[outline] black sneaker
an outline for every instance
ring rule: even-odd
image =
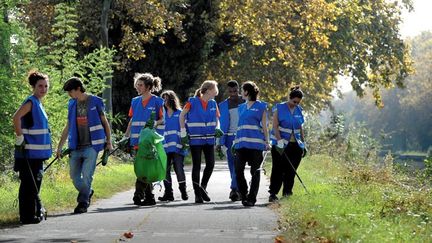
[[[201,196],[197,196],[196,194],[195,198],[195,202],[196,204],[200,204],[204,203],[203,198]]]
[[[253,207],[255,204],[256,203],[250,200],[243,200],[242,202],[243,206],[248,207]]]
[[[89,200],[87,201],[89,201],[88,205],[90,206],[92,197],[94,193],[94,190],[92,189],[89,195]]]
[[[158,200],[161,201],[174,201],[174,197],[172,193],[171,194],[163,193],[165,194],[161,197],[158,197]]]
[[[207,191],[205,189],[201,188],[201,197],[203,201],[209,202],[211,200],[209,196],[208,195]]]
[[[278,201],[278,197],[274,194],[270,194],[269,199],[268,198],[269,202],[274,202]]]
[[[186,190],[182,190],[181,192],[181,196],[182,200],[186,201],[187,199],[188,201],[188,195]]]
[[[241,196],[240,195],[236,190],[231,190],[229,197],[230,200],[231,198],[231,201],[236,202],[234,201],[239,201]]]
[[[148,198],[144,199],[145,200],[141,202],[141,206],[149,206],[156,205],[156,202],[154,198],[152,198],[146,199]]]
[[[87,212],[88,204],[81,202],[80,202],[74,210],[74,214],[78,214],[85,213]]]
[[[133,197],[133,201],[134,205],[140,206],[142,203],[142,199],[138,197]]]

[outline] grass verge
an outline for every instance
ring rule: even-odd
[[[429,242],[432,238],[432,195],[430,187],[418,186],[415,181],[394,172],[392,168],[380,168],[364,165],[349,166],[337,163],[327,156],[309,156],[302,161],[298,172],[310,194],[306,194],[298,180],[295,181],[294,195],[280,200],[277,209],[280,214],[280,228],[283,233],[276,239],[282,242],[300,241],[305,242]]]
[[[56,167],[51,167],[44,176],[41,188],[41,198],[43,203],[49,214],[68,211],[72,212],[76,204],[77,192],[73,185],[68,173],[68,168],[67,164],[63,164]],[[100,165],[96,169],[93,182],[93,187],[95,193],[92,199],[93,201],[98,199],[110,197],[117,192],[126,190],[132,188],[136,179],[132,163],[126,163],[118,161],[114,158],[110,158],[110,162],[105,167]],[[0,217],[0,225],[15,224],[19,222],[19,216],[17,200],[18,196],[19,182],[18,178],[13,178],[0,186]]]

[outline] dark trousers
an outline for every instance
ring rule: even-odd
[[[284,196],[292,194],[292,190],[294,183],[295,175],[295,171],[299,166],[302,156],[303,151],[296,142],[289,142],[287,146],[285,147],[284,154],[280,155],[276,150],[275,146],[272,146],[271,152],[272,156],[272,171],[271,173],[269,193],[275,195],[279,192],[283,183],[283,194]],[[289,162],[293,165],[291,166]],[[289,161],[287,159],[288,156]],[[295,170],[292,167],[293,166]]]
[[[174,193],[173,192],[172,185],[171,170],[172,165],[177,176],[177,180],[180,186],[185,186],[186,178],[185,180],[184,163],[184,156],[180,154],[174,152],[171,152],[167,153],[167,164],[166,179],[162,182],[164,182],[165,189],[165,193],[170,194]]]
[[[192,159],[193,166],[192,167],[192,179],[194,191],[196,195],[200,195],[200,189],[199,191],[200,186],[206,189],[209,180],[213,171],[215,163],[214,150],[214,145],[191,145],[190,148]],[[205,161],[205,166],[202,179],[200,184],[201,159],[202,152],[204,153]]]
[[[243,198],[255,203],[257,194],[259,189],[260,177],[260,173],[259,169],[261,165],[263,158],[262,150],[250,149],[245,148],[237,149],[237,158],[235,161],[235,169],[237,181],[238,189]],[[249,191],[248,195],[248,188],[244,173],[246,162],[250,167],[250,172],[252,177]]]
[[[19,177],[21,181],[19,189],[19,207],[20,221],[24,223],[29,222],[33,220],[35,216],[38,217],[41,215],[36,215],[40,210],[42,206],[38,193],[39,193],[42,181],[43,173],[43,160],[39,159],[28,159],[28,161],[24,159],[17,159],[17,163],[20,163],[19,170]]]

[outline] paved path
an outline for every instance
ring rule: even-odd
[[[25,225],[13,228],[0,229],[0,242],[177,242],[204,242],[208,243],[215,242],[273,242],[276,235],[277,221],[277,215],[268,207],[267,198],[268,179],[262,174],[261,185],[256,206],[251,208],[244,208],[240,202],[232,202],[228,199],[229,189],[229,172],[226,166],[226,162],[217,162],[207,189],[213,202],[202,204],[195,204],[190,178],[190,168],[187,172],[188,193],[190,197],[188,201],[182,201],[176,184],[174,186],[175,202],[159,203],[155,206],[147,207],[139,207],[132,204],[133,190],[119,193],[109,199],[100,200],[91,205],[88,213],[80,215],[66,214],[50,215],[48,220],[36,225]],[[127,239],[122,235],[129,230],[134,233],[133,238]],[[156,198],[163,194],[156,185],[155,192]],[[176,183],[176,178],[173,174],[173,178]]]

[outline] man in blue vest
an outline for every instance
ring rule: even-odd
[[[96,166],[96,161],[99,151],[103,150],[106,145],[109,150],[112,150],[110,127],[105,115],[103,100],[99,97],[86,93],[82,81],[78,78],[72,77],[63,85],[63,90],[68,92],[68,94],[71,98],[68,104],[68,121],[62,133],[57,152],[57,156],[61,157],[62,148],[67,138],[69,147],[71,151],[69,163],[70,165],[70,175],[74,185],[79,193],[77,199],[78,204],[74,211],[77,214],[87,212],[87,208],[89,207],[91,198],[94,192],[91,187],[94,173]]]
[[[231,151],[231,149],[236,133],[238,125],[239,114],[238,113],[238,105],[245,102],[239,95],[239,86],[238,82],[234,80],[230,80],[227,84],[227,89],[229,96],[227,99],[219,103],[219,108],[221,116],[220,119],[220,127],[224,134],[220,139],[216,148],[219,152],[223,149],[226,150],[228,165],[230,171],[231,181],[231,186],[230,184],[231,191],[229,197],[232,201],[236,201],[240,200],[240,195],[238,192],[237,182],[236,177],[234,163],[234,157]]]

